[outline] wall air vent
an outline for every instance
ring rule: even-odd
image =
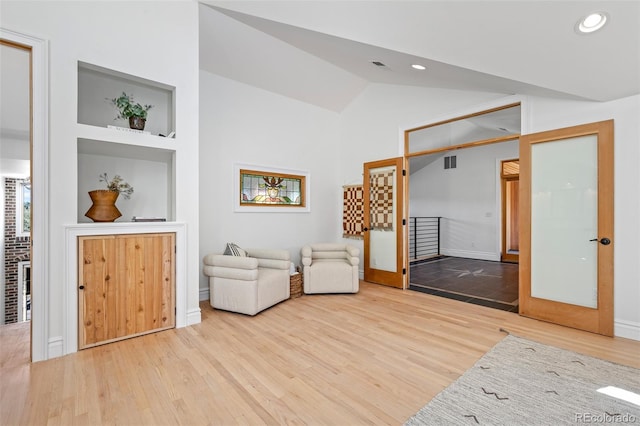
[[[444,169],[452,169],[457,167],[457,160],[456,156],[447,156],[445,157],[444,158]]]
[[[379,67],[385,67],[387,66],[383,63],[379,61],[371,61],[371,63]]]

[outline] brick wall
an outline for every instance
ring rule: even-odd
[[[5,324],[17,322],[18,317],[17,313],[18,299],[18,262],[30,260],[30,237],[16,237],[16,190],[19,180],[12,178],[5,178],[5,226],[4,233],[5,255]]]

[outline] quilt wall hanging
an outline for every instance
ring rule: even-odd
[[[394,169],[370,174],[370,210],[371,220],[370,225],[372,230],[384,230],[389,231],[393,230],[393,200],[394,178]]]
[[[363,185],[347,185],[343,187],[343,238],[363,239],[364,204],[364,192]]]

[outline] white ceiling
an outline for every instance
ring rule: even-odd
[[[622,98],[640,93],[640,1],[505,1],[399,1],[222,1],[200,0],[200,68],[248,84],[336,111],[342,111],[369,83],[379,83],[456,89],[509,94],[515,93],[605,101]],[[594,11],[606,11],[610,17],[607,26],[597,33],[580,36],[573,31],[576,20]],[[427,71],[418,71],[409,67],[414,63],[425,64]],[[379,68],[370,63],[374,60],[382,62],[387,67]]]
[[[640,93],[640,0],[616,1],[536,1],[514,0],[490,1],[400,1],[292,1],[222,1],[200,0],[200,65],[201,69],[334,111],[341,111],[371,83],[379,83],[456,89],[509,94],[514,93],[608,101]],[[2,133],[7,137],[27,139],[28,114],[21,113],[28,105],[16,106],[16,92],[25,93],[24,83],[16,84],[14,61],[10,56],[15,49],[2,49]],[[611,21],[602,31],[587,35],[577,35],[572,28],[578,19],[594,11],[607,11]],[[427,66],[427,71],[418,71],[409,67],[413,62]],[[370,64],[374,59],[387,65],[382,68]]]

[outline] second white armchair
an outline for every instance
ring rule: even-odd
[[[301,250],[303,269],[304,294],[321,293],[357,293],[359,289],[359,249],[346,244],[320,243],[305,246]]]

